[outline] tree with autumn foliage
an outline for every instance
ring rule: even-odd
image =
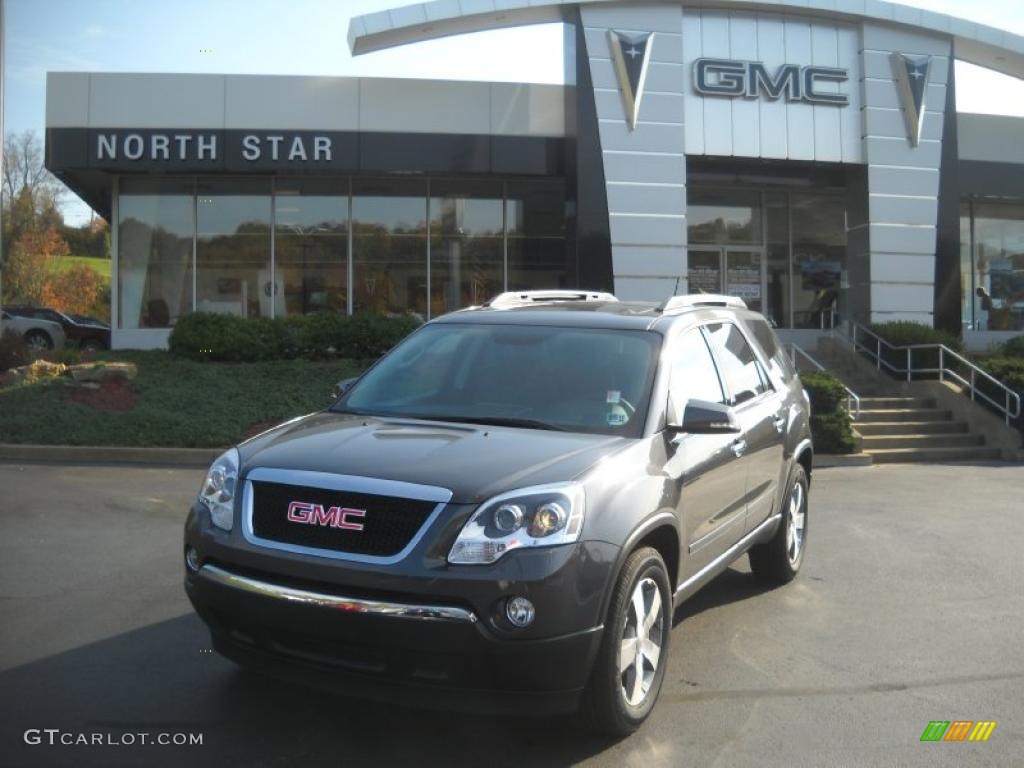
[[[57,260],[70,254],[65,241],[60,237],[55,228],[44,230],[27,230],[21,233],[9,251],[4,269],[3,281],[4,303],[16,302],[43,306],[47,287],[54,278]]]
[[[93,269],[83,264],[76,264],[65,270],[51,275],[44,286],[41,305],[61,310],[66,313],[91,315],[96,313],[104,285],[101,276]]]

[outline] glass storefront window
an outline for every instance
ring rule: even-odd
[[[792,254],[793,268],[792,277],[793,325],[797,328],[812,328],[829,327],[832,314],[838,309],[846,254],[846,209],[844,197],[832,194],[809,192],[792,192],[790,196],[792,231]]]
[[[400,314],[410,311],[427,318],[427,190],[425,180],[387,179],[355,179],[352,184],[353,278],[353,311]]]
[[[976,329],[974,313],[975,295],[974,274],[972,263],[971,243],[972,239],[971,230],[971,206],[969,201],[962,201],[960,205],[960,262],[961,284],[961,324],[964,329],[972,330]]]
[[[501,182],[437,180],[430,184],[430,274],[431,292],[430,313],[432,317],[467,306],[482,304],[504,290],[504,249],[502,199],[502,186]]]
[[[193,181],[190,177],[180,180],[122,179],[119,186],[118,215],[118,327],[125,329],[172,327],[179,316],[192,310],[192,269],[194,216],[193,195]]]
[[[1024,329],[1024,202],[974,200],[973,205],[973,271],[975,291],[974,304],[975,328],[979,330],[995,330],[1014,331]]]
[[[568,256],[565,240],[565,186],[560,182],[535,181],[531,182],[507,182],[506,187],[505,220],[507,229],[508,269],[508,290],[553,289],[578,287],[578,271],[576,262]]]
[[[688,226],[688,241],[692,244],[762,244],[761,192],[757,190],[716,189],[692,187],[688,192],[687,222]]]
[[[275,185],[275,221],[276,315],[314,314],[318,312],[347,313],[348,197],[348,179],[335,179],[277,179]]]
[[[200,178],[197,182],[196,212],[197,224],[196,253],[197,257],[196,310],[234,314],[244,317],[270,317],[272,301],[282,299],[271,278],[270,248],[271,222],[271,185],[269,179],[224,178],[212,179]]]

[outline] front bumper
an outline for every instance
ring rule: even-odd
[[[276,675],[362,697],[472,711],[564,712],[574,709],[590,674],[602,634],[600,605],[616,555],[615,547],[598,542],[511,553],[492,566],[451,566],[411,553],[400,565],[373,566],[264,549],[245,542],[242,536],[212,528],[201,509],[193,511],[186,526],[186,544],[199,550],[201,566],[197,572],[186,571],[185,588],[197,612],[210,628],[215,648],[225,656]],[[537,621],[524,631],[511,628],[498,609],[513,595],[527,596],[537,608]]]

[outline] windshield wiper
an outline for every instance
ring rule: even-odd
[[[499,426],[517,427],[557,431],[568,431],[566,428],[538,420],[508,417],[437,415],[413,415],[403,416],[395,413],[395,417],[409,418],[418,420],[441,421]]]

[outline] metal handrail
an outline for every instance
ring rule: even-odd
[[[943,344],[916,344],[898,347],[888,342],[872,331],[851,320],[848,325],[850,340],[855,350],[862,351],[875,360],[878,371],[884,367],[891,373],[905,376],[907,382],[912,382],[914,374],[939,374],[939,380],[944,382],[948,377],[968,389],[972,402],[981,399],[1003,414],[1006,425],[1021,415],[1021,398],[1019,394],[971,361]],[[920,349],[930,349],[938,352],[939,359],[938,367],[913,367],[913,352]],[[977,381],[979,376],[1003,391],[1004,402],[1000,403],[977,388]],[[906,367],[900,368],[883,359],[882,354],[883,347],[897,352],[906,351]],[[969,379],[945,365],[948,356],[970,369]],[[874,349],[859,340],[861,332],[874,339]]]
[[[791,359],[795,368],[797,365],[797,355],[801,356],[811,364],[817,371],[827,372],[826,368],[813,357],[803,349],[794,343],[789,344]],[[843,387],[847,395],[847,410],[852,420],[856,420],[860,416],[861,408],[861,399],[856,393],[844,384]]]

